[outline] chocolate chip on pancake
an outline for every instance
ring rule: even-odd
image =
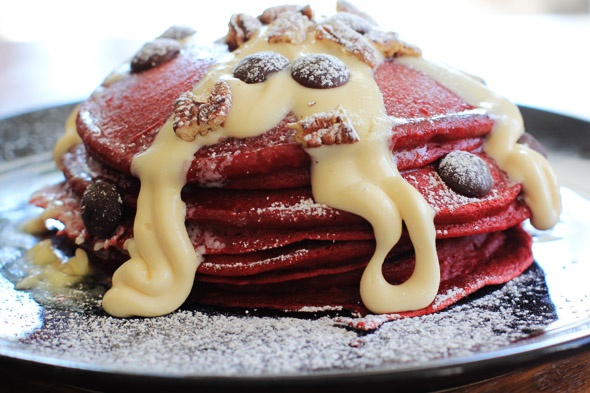
[[[321,89],[334,88],[345,84],[350,79],[350,73],[346,65],[341,60],[334,56],[326,54],[311,54],[297,59],[293,64],[291,72],[292,78],[305,87]]]
[[[264,82],[270,74],[280,71],[289,65],[289,60],[281,54],[271,51],[263,51],[248,56],[241,60],[235,68],[234,71],[234,76],[239,79],[249,84]]]
[[[94,236],[101,238],[105,238],[110,237],[121,221],[123,208],[123,204],[122,199],[116,187],[111,183],[103,180],[99,180],[90,184],[85,191],[81,201],[81,211],[84,224],[89,233]]]
[[[185,38],[189,37],[195,34],[197,32],[193,28],[186,26],[174,25],[169,28],[161,34],[158,38],[164,38],[177,40],[181,40]]]
[[[132,73],[138,73],[158,66],[171,60],[180,53],[181,46],[175,39],[165,38],[158,38],[145,44],[135,55],[132,59],[130,65]]]
[[[446,155],[439,163],[438,172],[440,176],[447,185],[456,192],[467,197],[483,197],[489,193],[493,185],[493,178],[489,169],[485,161],[476,155],[465,151],[455,151]]]

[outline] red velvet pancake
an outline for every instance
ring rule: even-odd
[[[296,139],[295,130],[287,125],[297,120],[291,112],[276,126],[255,137],[223,139],[196,152],[188,170],[182,198],[186,205],[186,228],[195,249],[204,258],[197,270],[191,300],[200,304],[236,308],[264,308],[283,311],[340,310],[357,316],[369,314],[359,296],[359,280],[375,249],[375,239],[371,225],[359,216],[315,202],[310,183],[310,157]],[[518,275],[532,263],[531,238],[520,226],[531,214],[521,196],[521,184],[511,180],[481,148],[495,121],[425,74],[404,65],[393,56],[374,66],[374,74],[388,116],[401,120],[392,128],[391,153],[403,178],[421,194],[435,212],[436,246],[442,273],[438,295],[430,306],[420,310],[384,316],[381,321],[438,311],[486,285],[503,283]],[[66,178],[63,183],[43,189],[32,197],[32,203],[46,208],[51,206],[52,216],[65,224],[59,233],[86,250],[93,261],[107,271],[113,271],[128,258],[125,242],[133,236],[133,223],[140,183],[131,171],[133,157],[149,148],[158,132],[173,114],[177,98],[197,84],[228,50],[226,45],[217,44],[210,47],[188,46],[170,58],[145,70],[125,74],[101,87],[80,105],[76,125],[82,142],[62,154],[60,165]],[[441,177],[439,166],[442,158],[455,151],[469,152],[488,167],[493,186],[482,196],[467,196],[458,192]],[[90,186],[100,181],[110,183],[120,194],[123,205],[121,218],[108,236],[94,235],[83,218],[82,200]],[[388,255],[383,271],[387,280],[394,284],[405,282],[414,269],[415,255],[406,231]],[[360,322],[351,324],[358,329],[374,329],[378,324]]]

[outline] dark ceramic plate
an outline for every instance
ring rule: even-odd
[[[72,106],[63,106],[0,120],[0,328],[0,368],[17,368],[29,375],[93,390],[126,390],[146,387],[177,391],[229,388],[237,390],[351,390],[395,387],[415,391],[452,387],[494,376],[520,367],[571,355],[590,349],[590,191],[587,179],[590,168],[590,122],[530,108],[521,108],[528,130],[544,143],[561,180],[564,210],[560,223],[552,231],[534,232],[535,264],[520,277],[505,285],[486,288],[444,311],[425,317],[389,322],[373,333],[358,333],[338,324],[337,314],[271,315],[255,310],[248,312],[227,312],[188,305],[167,317],[119,320],[104,314],[99,306],[104,287],[99,281],[86,283],[58,292],[48,290],[18,291],[13,287],[22,275],[23,252],[38,240],[20,230],[20,225],[39,213],[26,203],[29,194],[43,184],[58,181],[62,175],[55,170],[49,153]]]

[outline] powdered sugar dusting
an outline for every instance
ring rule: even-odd
[[[318,307],[308,306],[302,307],[297,311],[300,312],[313,313],[331,311],[342,311],[343,308],[340,306],[333,306],[325,305],[327,306]]]
[[[192,243],[202,245],[204,249],[217,250],[222,250],[225,248],[225,244],[217,238],[214,234],[209,231],[201,229],[198,224],[191,222],[187,224],[187,231]]]
[[[273,202],[270,206],[263,208],[258,208],[256,212],[257,214],[261,214],[271,212],[274,214],[287,215],[291,215],[292,213],[299,212],[317,217],[325,216],[330,209],[330,214],[338,214],[338,211],[331,209],[325,205],[317,203],[311,198],[302,198],[296,203],[287,205],[281,202]]]
[[[456,287],[450,289],[446,292],[437,294],[433,302],[434,309],[438,309],[443,306],[446,306],[446,302],[452,299],[463,298],[465,293],[465,289]]]
[[[222,186],[225,180],[222,174],[223,168],[231,164],[233,157],[232,155],[225,155],[216,160],[203,160],[195,170],[195,175],[201,182],[203,186],[210,187],[217,187]],[[218,156],[213,153],[212,158],[216,158]],[[233,154],[238,154],[241,152],[238,151]]]
[[[250,261],[244,262],[234,261],[230,263],[217,264],[206,262],[208,261],[203,262],[202,265],[205,268],[213,270],[226,269],[231,268],[236,269],[238,268],[251,269],[255,268],[259,266],[272,265],[283,262],[288,261],[290,262],[310,252],[306,249],[300,249],[295,251],[290,254],[281,254],[274,257],[269,258],[256,261]]]
[[[494,187],[484,198],[480,198],[465,196],[457,193],[447,186],[440,186],[444,183],[437,172],[423,172],[417,175],[409,174],[404,176],[413,186],[418,187],[420,183],[428,184],[428,187],[420,187],[421,192],[437,214],[443,209],[452,212],[455,210],[471,203],[484,203],[499,197],[498,190]]]
[[[70,311],[46,306],[44,326],[19,342],[23,350],[56,358],[97,365],[108,370],[124,372],[155,373],[176,376],[192,375],[223,376],[259,375],[264,376],[311,374],[328,370],[364,370],[423,362],[456,356],[467,356],[478,352],[495,350],[545,328],[555,317],[553,308],[541,299],[546,293],[542,272],[535,267],[505,286],[460,303],[441,312],[421,317],[395,320],[384,324],[372,334],[364,334],[342,327],[329,315],[322,316],[322,310],[302,310],[310,312],[309,317],[269,316],[253,312],[223,314],[212,310],[183,309],[167,316],[147,319],[117,319],[100,312],[100,300],[87,299],[86,311]],[[369,323],[385,316],[367,317]]]

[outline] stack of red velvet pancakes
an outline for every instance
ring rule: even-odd
[[[421,56],[420,51],[398,40],[396,34],[380,32],[369,18],[346,3],[340,3],[340,13],[322,23],[316,21],[308,7],[276,7],[255,18],[240,14],[233,16],[226,42],[204,46],[189,44],[193,31],[175,27],[142,48],[127,66],[112,75],[76,110],[74,127],[80,139],[59,155],[58,164],[66,179],[60,184],[45,188],[33,196],[32,201],[65,225],[57,234],[85,250],[93,264],[111,273],[130,258],[127,244],[135,235],[134,223],[142,184],[132,161],[146,151],[174,118],[174,131],[182,127],[182,116],[195,116],[193,123],[205,122],[197,104],[188,109],[182,107],[186,93],[200,84],[220,63],[239,60],[241,50],[255,40],[268,39],[270,29],[283,31],[275,45],[299,46],[293,33],[304,19],[304,40],[324,41],[341,48],[342,56],[359,56],[355,46],[362,38],[379,52],[374,60],[361,51],[361,60],[371,71],[390,123],[388,145],[392,160],[404,181],[416,190],[432,209],[440,277],[436,296],[426,307],[398,311],[396,315],[421,315],[439,310],[486,285],[504,283],[521,273],[532,263],[531,238],[520,225],[531,216],[520,179],[511,179],[484,147],[498,119],[401,59]],[[358,315],[370,314],[358,290],[363,273],[376,250],[375,232],[371,222],[357,214],[316,201],[312,181],[315,158],[309,151],[314,147],[296,125],[303,118],[291,109],[269,128],[247,137],[223,136],[200,146],[185,167],[181,198],[185,205],[185,229],[199,259],[190,301],[212,306],[300,311],[340,310]],[[326,94],[353,80],[355,72],[346,73],[332,55],[320,56],[315,49],[307,61],[329,78],[318,81],[311,72],[296,72],[296,59],[278,57],[267,51],[240,57],[242,73],[236,65],[230,77],[246,84],[260,84],[280,73],[288,73],[306,89]],[[399,240],[387,254],[382,267],[383,277],[394,287],[412,277],[417,259],[413,240],[404,224]],[[211,121],[203,134],[224,126],[225,114],[235,109],[239,97],[210,95],[207,109],[221,109],[220,121]],[[320,146],[355,142],[355,133],[339,133],[344,127],[336,127],[336,134],[313,135]],[[347,122],[334,114],[324,131]],[[389,40],[395,40],[397,50],[382,50],[393,46]],[[260,111],[245,116],[268,116]],[[322,25],[323,36],[316,31]]]

